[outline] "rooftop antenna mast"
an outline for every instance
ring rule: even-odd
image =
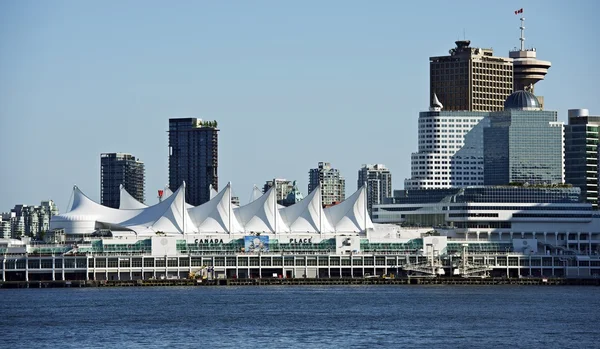
[[[525,18],[523,17],[520,18],[521,23],[520,30],[520,50],[522,51],[526,50],[524,48],[525,36],[524,37],[525,24],[524,26]]]

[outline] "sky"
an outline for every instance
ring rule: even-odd
[[[273,178],[295,179],[306,196],[309,169],[324,161],[339,169],[346,180],[347,196],[356,190],[357,173],[362,164],[381,163],[392,171],[394,189],[401,189],[405,178],[410,176],[410,155],[417,150],[417,114],[429,108],[429,56],[446,55],[456,39],[470,39],[473,47],[493,48],[495,55],[508,56],[508,51],[519,45],[519,18],[513,11],[523,7],[526,20],[526,47],[536,47],[539,59],[553,62],[546,79],[536,85],[536,94],[545,96],[545,109],[559,111],[559,120],[567,122],[567,109],[587,107],[592,115],[600,115],[599,80],[600,30],[596,20],[600,9],[599,1],[376,1],[176,1],[0,1],[0,211],[9,211],[16,203],[35,205],[50,198],[56,202],[62,213],[67,207],[74,184],[95,201],[100,201],[100,152],[127,152],[143,160],[146,168],[146,203],[156,203],[156,191],[168,183],[168,118],[195,117],[219,122],[219,190],[230,181],[243,204],[249,200],[252,187]]]

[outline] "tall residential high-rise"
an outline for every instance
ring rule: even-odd
[[[367,186],[367,204],[369,213],[371,216],[373,204],[374,205],[383,203],[385,198],[391,197],[392,193],[392,176],[390,170],[386,168],[384,164],[363,164],[358,173],[357,190],[361,188],[366,182]]]
[[[216,189],[218,188],[218,130],[216,121],[203,121],[197,118],[175,118],[169,120],[169,188],[173,191],[177,190],[185,180],[186,186],[186,202],[195,206],[202,204],[210,200],[210,186]]]
[[[503,104],[505,100],[513,91],[513,60],[509,58],[494,56],[492,49],[476,48],[470,47],[470,40],[460,40],[455,42],[456,48],[451,49],[448,56],[430,57],[430,99],[435,93],[444,105],[446,110],[451,111],[498,111],[503,110]]]
[[[411,154],[411,178],[405,179],[404,188],[408,190],[425,189],[435,189],[483,185],[483,129],[489,125],[488,112],[460,111],[445,111],[443,106],[434,94],[430,110],[419,114],[418,129],[418,152]]]
[[[591,203],[594,208],[598,208],[598,144],[600,137],[599,133],[600,121],[600,116],[590,116],[588,109],[572,109],[568,111],[568,125],[565,126],[565,182],[581,189],[581,196],[583,200]]]
[[[283,205],[283,201],[286,199],[288,194],[292,191],[293,187],[293,182],[285,179],[275,179],[266,181],[263,187],[263,194],[267,192],[273,185],[275,182],[276,190],[276,200],[279,204]]]
[[[330,205],[345,200],[345,180],[341,175],[339,170],[331,167],[331,164],[327,162],[319,162],[317,168],[311,169],[309,171],[309,175],[308,192],[309,194],[320,185],[322,185],[321,189],[322,201],[323,205]]]
[[[557,122],[557,111],[542,111],[537,99],[532,93],[525,91],[516,91],[507,98],[504,111],[490,113],[490,127],[484,128],[484,185],[506,185],[511,183],[530,184],[557,184],[564,183],[564,152],[563,148],[564,138],[562,122]]]
[[[145,178],[144,163],[131,154],[123,153],[101,153],[101,204],[113,208],[119,208],[120,200],[120,185],[123,184],[128,193],[140,202],[144,203],[145,185]]]

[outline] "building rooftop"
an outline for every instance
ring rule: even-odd
[[[518,90],[520,91],[516,91],[509,96],[507,98],[504,103],[505,110],[510,109],[533,110],[541,110],[541,106],[536,96],[530,92],[522,90]]]

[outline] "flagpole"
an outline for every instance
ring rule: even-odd
[[[520,30],[521,30],[520,41],[520,51],[525,51],[524,42],[525,41],[524,32],[525,27],[524,24],[525,18],[523,17],[520,18],[521,23]],[[523,13],[523,8],[521,8],[515,11],[515,15],[518,15]]]

